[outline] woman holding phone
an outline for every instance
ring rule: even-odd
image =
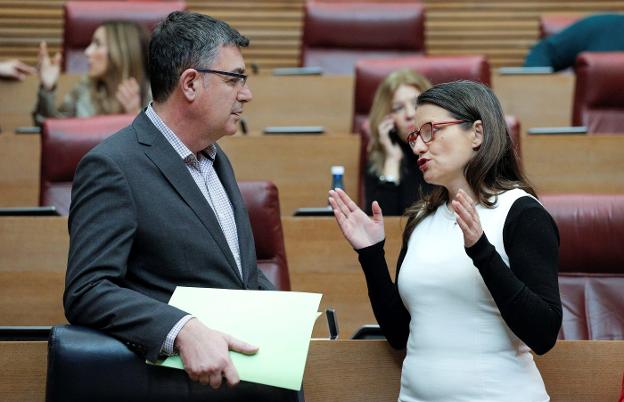
[[[405,209],[421,198],[421,194],[428,194],[432,188],[425,182],[416,162],[416,158],[407,144],[407,135],[413,129],[416,100],[419,94],[431,87],[430,82],[424,77],[408,69],[401,69],[388,75],[377,89],[369,116],[370,141],[368,151],[368,162],[366,169],[364,182],[367,213],[371,214],[370,205],[375,199],[381,205],[385,215],[402,215]]]

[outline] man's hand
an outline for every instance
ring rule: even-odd
[[[190,378],[203,384],[209,384],[212,388],[217,389],[221,386],[224,378],[229,386],[237,385],[240,381],[238,374],[229,356],[229,350],[247,354],[256,354],[258,348],[241,341],[221,332],[209,329],[196,318],[192,318],[185,324],[176,337],[175,346],[178,350],[186,371]]]

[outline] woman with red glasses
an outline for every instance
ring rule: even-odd
[[[369,218],[342,190],[330,191],[330,201],[337,221],[346,238],[357,251],[366,279],[373,310],[383,332],[392,346],[407,349],[402,372],[400,401],[493,401],[542,402],[550,400],[529,350],[542,355],[554,346],[561,323],[562,311],[558,288],[558,231],[554,221],[542,206],[518,166],[500,104],[490,89],[480,83],[458,81],[435,86],[418,96],[415,118],[416,130],[407,138],[426,181],[434,185],[432,193],[414,204],[406,213],[408,218],[394,284],[390,277],[384,255],[384,232],[382,210],[376,201],[372,205],[373,217]]]

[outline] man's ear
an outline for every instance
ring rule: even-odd
[[[188,68],[182,73],[178,82],[179,87],[183,95],[187,101],[191,102],[195,99],[197,95],[198,87],[200,84],[199,78],[199,74],[196,70]]]
[[[478,150],[481,145],[483,141],[483,125],[481,120],[478,120],[473,123],[473,131],[474,133],[472,141],[472,146],[473,150]]]

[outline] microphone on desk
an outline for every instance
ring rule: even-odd
[[[335,340],[338,338],[339,334],[338,324],[337,323],[335,310],[333,308],[329,308],[327,309],[326,310],[326,316],[328,323],[330,338],[331,340]]]
[[[245,119],[243,118],[241,118],[239,122],[242,134],[245,135],[249,134],[248,133],[248,127]]]

